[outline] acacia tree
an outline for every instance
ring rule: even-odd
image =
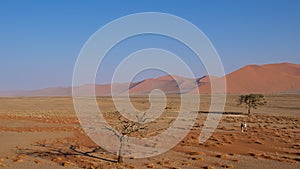
[[[239,98],[238,103],[239,101],[239,105],[245,105],[247,109],[248,115],[252,112],[251,111],[252,108],[257,109],[257,107],[261,106],[266,104],[268,102],[265,99],[264,95],[260,94],[249,94],[245,95],[240,95]]]
[[[145,117],[146,113],[145,112],[141,115],[136,115],[136,120],[138,121],[132,121],[128,119],[125,118],[119,114],[118,117],[118,122],[120,125],[116,128],[119,132],[119,133],[115,130],[111,128],[106,126],[106,129],[114,133],[114,135],[118,137],[119,139],[120,144],[119,146],[117,163],[123,163],[123,159],[122,154],[124,140],[126,136],[130,136],[134,133],[142,130],[146,130],[147,128],[144,124],[144,123],[148,118]]]

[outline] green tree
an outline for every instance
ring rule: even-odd
[[[257,107],[264,105],[268,102],[266,100],[264,96],[265,95],[259,94],[248,94],[246,95],[240,95],[239,98],[239,105],[245,105],[247,109],[248,114],[250,114],[252,108],[257,109]]]

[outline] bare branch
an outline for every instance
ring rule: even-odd
[[[115,136],[120,137],[120,135],[113,129],[109,127],[105,126],[105,130],[106,129],[114,133]]]

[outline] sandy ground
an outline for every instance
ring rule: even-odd
[[[207,114],[200,113],[191,131],[179,144],[167,152],[154,157],[138,159],[134,158],[124,158],[124,164],[116,163],[117,156],[102,149],[98,146],[82,131],[73,108],[72,98],[54,97],[24,97],[0,98],[0,168],[23,168],[27,169],[38,168],[160,168],[170,169],[175,168],[263,168],[292,168],[300,168],[300,95],[267,95],[268,104],[256,110],[250,115],[223,115],[216,131],[205,143],[199,144],[198,139]],[[146,135],[159,134],[158,128],[162,131],[167,128],[169,120],[176,117],[179,107],[180,99],[175,96],[168,96],[168,102],[164,113],[154,122],[148,123],[148,130],[143,133],[136,133]],[[116,110],[110,97],[102,97],[97,100],[103,115],[114,125],[118,123],[115,118]],[[227,98],[225,111],[232,112],[245,112],[245,109],[236,105],[237,96],[232,95]],[[132,104],[141,111],[146,110],[150,105],[147,97],[140,96],[131,98]],[[198,111],[208,111],[210,96],[201,96],[201,104]],[[241,121],[246,121],[248,125],[248,131],[243,133],[239,131]]]

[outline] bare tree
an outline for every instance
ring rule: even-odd
[[[145,112],[141,114],[143,115],[136,115],[136,120],[138,121],[132,121],[125,118],[119,114],[118,117],[118,123],[120,124],[117,128],[118,132],[112,128],[106,126],[105,128],[110,131],[114,133],[114,135],[118,137],[119,139],[120,144],[119,146],[117,163],[123,163],[123,159],[122,154],[124,139],[129,136],[130,136],[134,133],[147,129],[147,128],[144,123],[148,118],[144,117],[146,116],[146,112]],[[119,113],[118,111],[117,113]]]

